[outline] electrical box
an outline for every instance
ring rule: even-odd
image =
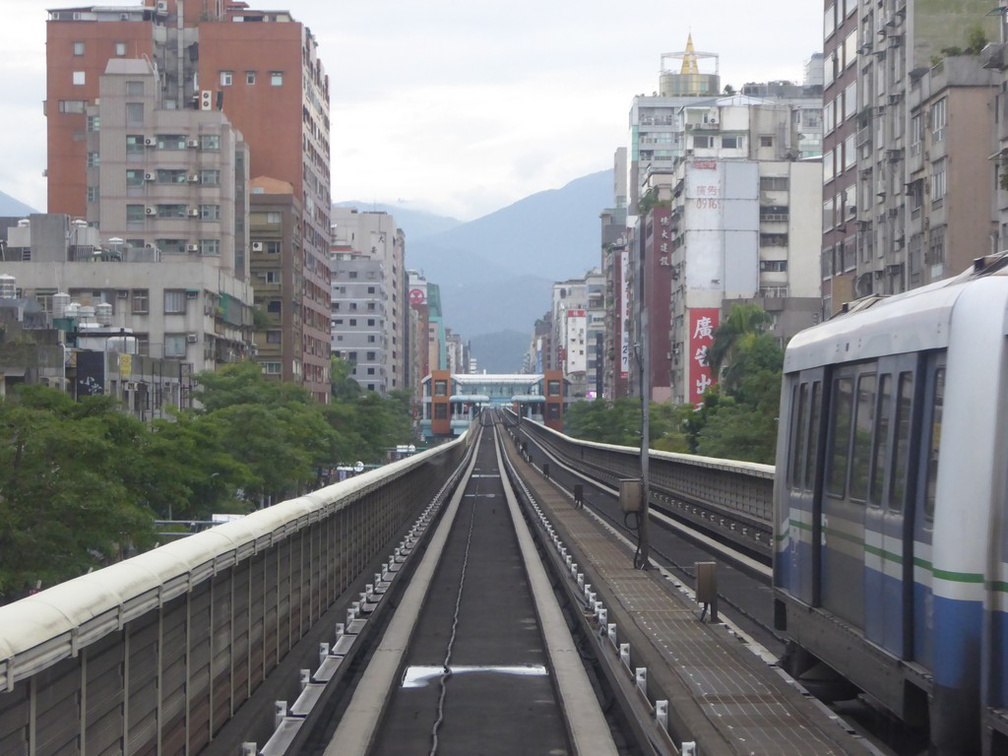
[[[623,512],[638,512],[641,510],[642,498],[642,481],[638,478],[620,479],[620,505]]]
[[[711,604],[716,601],[717,595],[716,562],[710,561],[705,562],[695,562],[696,590],[696,602],[702,604]]]

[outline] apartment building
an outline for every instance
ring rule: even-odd
[[[985,254],[992,245],[991,209],[994,198],[993,167],[985,160],[995,151],[993,127],[994,81],[984,69],[979,54],[984,42],[999,39],[999,13],[991,13],[991,3],[972,0],[954,3],[916,3],[900,0],[860,3],[855,0],[827,0],[824,11],[823,224],[821,268],[824,314],[837,313],[847,301],[868,295],[897,293],[960,271],[963,261]]]
[[[333,262],[339,266],[332,279],[331,308],[332,348],[334,352],[357,351],[360,360],[360,350],[349,350],[347,344],[359,341],[355,333],[363,334],[374,355],[373,364],[359,367],[366,372],[353,375],[364,387],[374,384],[374,390],[382,392],[408,388],[410,315],[407,291],[408,277],[404,261],[405,237],[392,216],[384,212],[362,212],[354,208],[333,208]]]
[[[106,148],[122,151],[122,146],[101,136],[103,119],[90,109],[101,103],[100,81],[112,61],[145,61],[153,71],[157,82],[153,92],[159,103],[159,122],[135,123],[142,103],[138,90],[122,93],[128,137],[140,137],[147,151],[206,151],[197,144],[222,114],[248,145],[248,163],[242,168],[245,176],[266,177],[289,184],[297,201],[299,238],[284,239],[281,255],[298,251],[289,263],[296,268],[291,284],[300,289],[282,291],[301,333],[284,333],[284,341],[298,345],[299,353],[280,371],[305,385],[322,402],[329,397],[329,88],[313,34],[286,11],[255,11],[243,4],[213,0],[201,4],[161,0],[148,6],[90,6],[51,10],[47,27],[47,114],[49,209],[98,224],[118,222],[118,211],[100,202],[104,189],[93,180]],[[228,207],[229,197],[220,198],[221,249],[233,240],[236,269],[247,269],[250,245],[248,219],[240,210],[248,205],[247,195],[235,194],[236,211]],[[200,246],[201,237],[185,241],[186,253]],[[155,184],[170,184],[174,176],[161,180],[155,170]],[[100,149],[94,151],[92,133],[97,132]],[[182,237],[173,234],[160,237],[174,243]],[[173,137],[183,134],[186,140],[176,143]],[[120,72],[119,63],[107,72]],[[127,141],[126,151],[138,146]]]

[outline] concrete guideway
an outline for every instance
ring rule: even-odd
[[[447,751],[479,745],[482,752],[508,753],[507,737],[532,738],[541,746],[553,742],[561,749],[584,754],[614,754],[618,752],[574,642],[506,477],[499,474],[501,459],[500,442],[495,436],[492,449],[483,438],[466,471],[466,482],[458,487],[433,535],[392,619],[325,752],[325,756],[426,750],[443,738]],[[510,611],[523,622],[522,630],[509,633],[510,638],[494,637],[486,623],[504,624]],[[458,646],[446,676],[441,661],[444,642],[454,643],[457,624]],[[504,560],[523,567],[522,579],[499,574]],[[439,721],[431,726],[415,722],[419,705],[431,718],[439,710]],[[441,686],[440,702],[431,701],[439,679]],[[521,608],[516,602],[534,600],[534,607]],[[454,610],[455,620],[450,630],[445,626]],[[488,732],[496,733],[495,742],[485,742]],[[516,591],[526,594],[518,600],[510,596]],[[494,716],[504,716],[504,722],[490,722]],[[466,664],[491,660],[493,665]]]

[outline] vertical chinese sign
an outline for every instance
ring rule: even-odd
[[[719,310],[715,308],[693,308],[688,311],[689,335],[689,346],[688,350],[689,364],[688,392],[689,402],[696,404],[702,403],[704,391],[715,382],[709,363],[708,354],[719,319]]]

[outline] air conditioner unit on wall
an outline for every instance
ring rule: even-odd
[[[144,173],[144,180],[150,182],[155,181],[157,177],[156,172],[149,171]]]
[[[193,344],[198,343],[199,339],[198,334],[194,333],[189,333],[186,338],[187,342]]]
[[[185,145],[189,148],[198,148],[200,144],[198,139],[188,139]]]
[[[252,243],[251,247],[253,252],[259,252],[263,251],[263,243],[259,241],[253,242]]]
[[[152,206],[147,206],[145,209],[145,214],[148,216],[157,216],[157,209]]]
[[[189,217],[198,217],[200,216],[200,212],[199,208],[189,208],[188,213]]]
[[[152,136],[144,137],[144,142],[145,146],[157,146],[157,138]]]
[[[200,97],[200,109],[206,111],[213,110],[213,94],[212,90],[202,90]]]
[[[194,253],[199,252],[200,248],[198,244],[190,244],[188,245],[187,246],[187,252]]]

